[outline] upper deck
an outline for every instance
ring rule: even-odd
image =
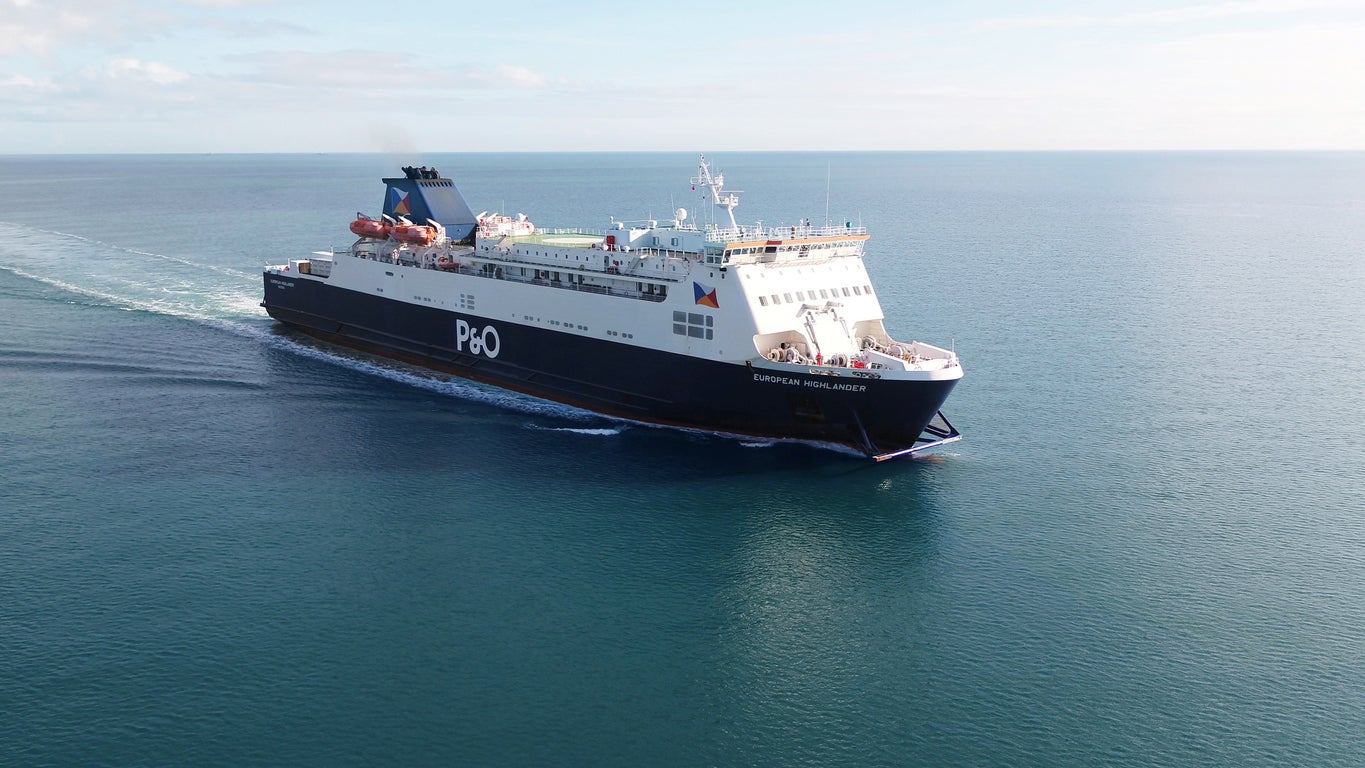
[[[699,227],[691,222],[686,208],[677,208],[671,221],[644,220],[634,222],[613,220],[608,229],[537,229],[520,213],[515,219],[501,214],[478,214],[477,250],[483,252],[495,247],[507,253],[515,251],[540,257],[562,257],[565,249],[589,249],[701,261],[713,266],[813,261],[844,256],[861,256],[869,236],[865,228],[848,220],[841,225],[817,225],[804,218],[793,224],[765,225],[760,221],[750,225],[737,224],[733,212],[739,201],[736,192],[723,190],[723,174],[712,174],[705,157],[701,159],[697,176],[692,181],[694,190],[699,187],[709,189],[718,213],[714,221]],[[559,254],[536,250],[537,246],[560,250]],[[623,266],[614,260],[607,260],[603,266]]]
[[[760,223],[753,225],[737,225],[733,227],[723,227],[708,224],[705,230],[707,242],[731,244],[747,241],[765,242],[771,240],[822,240],[846,238],[859,238],[864,240],[868,237],[866,228],[861,226],[856,227],[849,223],[842,226],[825,225],[816,227],[807,221],[792,225],[784,225],[765,227]]]

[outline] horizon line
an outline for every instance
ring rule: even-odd
[[[741,149],[703,150],[716,153],[769,154],[882,154],[889,153],[918,154],[1172,154],[1297,153],[1344,154],[1365,152],[1365,147],[1357,148],[1169,148],[1041,149]],[[0,157],[154,156],[312,155],[316,156],[347,155],[498,154],[644,154],[697,153],[696,149],[612,150],[596,149],[529,150],[348,150],[326,151],[244,150],[169,151],[165,152],[141,151],[0,152]]]

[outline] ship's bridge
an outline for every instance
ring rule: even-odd
[[[723,224],[709,223],[704,230],[706,263],[719,265],[765,263],[861,255],[868,234],[862,226],[854,227],[852,221],[847,221],[841,226],[814,226],[808,218],[795,224],[763,227],[762,221],[750,226],[737,223],[733,210],[740,204],[737,190],[724,190],[724,174],[714,173],[703,155],[699,162],[698,173],[691,181],[694,189],[708,190],[714,207],[714,220]]]
[[[863,227],[813,226],[807,223],[786,227],[740,227],[729,229],[707,229],[707,240],[716,244],[707,246],[706,262],[720,265],[766,263],[806,260],[814,261],[843,256],[860,256],[869,237]]]

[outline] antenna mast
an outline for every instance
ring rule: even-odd
[[[732,210],[740,203],[736,192],[723,192],[724,177],[722,173],[712,174],[709,165],[703,153],[700,157],[698,175],[691,180],[692,185],[702,185],[710,190],[713,204],[716,209],[724,209],[731,230],[737,233],[739,229]]]

